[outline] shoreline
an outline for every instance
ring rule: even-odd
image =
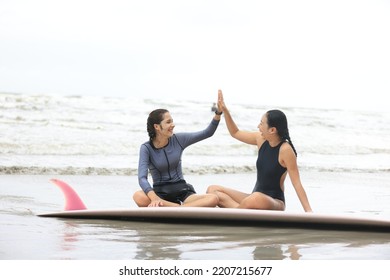
[[[314,211],[324,213],[354,213],[366,216],[384,216],[390,218],[390,173],[369,173],[323,172],[302,170],[301,175],[302,182]],[[114,175],[78,175],[46,174],[37,175],[19,174],[1,175],[0,176],[1,183],[0,194],[7,195],[16,195],[36,197],[38,195],[49,202],[55,200],[62,208],[62,193],[48,180],[55,178],[65,181],[75,189],[83,199],[91,203],[91,208],[102,207],[137,207],[132,199],[132,194],[140,189],[138,185],[138,178],[134,176]],[[186,181],[194,186],[198,194],[206,192],[208,186],[216,184],[234,188],[247,193],[252,191],[256,178],[256,174],[248,172],[249,173],[223,174],[191,174],[185,175]],[[286,211],[303,211],[294,189],[288,177],[285,182]]]
[[[5,175],[24,175],[29,176],[39,175],[66,176],[136,176],[138,172],[137,167],[99,167],[67,166],[57,167],[35,166],[15,166],[17,165],[8,166],[0,165],[0,176]],[[208,166],[196,166],[183,168],[183,173],[191,176],[200,175],[236,175],[256,173],[256,166],[252,164],[248,165],[234,166],[235,165],[215,166],[216,165]],[[300,172],[312,172],[335,173],[358,173],[362,174],[366,173],[375,174],[386,174],[390,172],[390,168],[383,167],[379,168],[364,168],[332,167],[323,167],[305,166],[300,168]]]

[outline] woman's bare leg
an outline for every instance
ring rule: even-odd
[[[219,200],[218,206],[222,208],[235,208],[239,207],[240,203],[244,199],[248,196],[248,194],[229,188],[217,185],[212,185],[208,187],[207,192],[209,194],[215,194],[218,196]]]
[[[151,202],[151,201],[148,196],[143,192],[145,191],[139,190],[133,194],[133,199],[138,206],[139,207],[148,207],[148,206]]]
[[[191,195],[183,202],[182,206],[189,207],[216,207],[218,204],[219,200],[216,194],[202,194],[204,195],[196,194],[192,194],[194,195]]]
[[[144,192],[144,191],[141,190],[134,193],[133,198],[138,207],[149,207],[152,201],[150,199]],[[176,207],[181,205],[179,204],[160,199],[161,205],[157,206],[160,207]]]
[[[273,210],[279,210],[283,211],[285,209],[285,205],[282,200],[275,199],[269,196],[259,192],[254,192],[241,201],[240,206],[239,204],[238,208],[249,209]]]
[[[281,200],[275,199],[269,196],[259,192],[255,192],[251,194],[247,194],[233,189],[217,185],[213,185],[208,187],[207,193],[214,193],[218,195],[219,201],[219,207],[232,208],[254,209],[273,210],[285,210],[285,204]]]

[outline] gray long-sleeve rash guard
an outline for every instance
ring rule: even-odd
[[[138,172],[138,180],[140,186],[146,194],[153,189],[148,181],[148,170],[150,170],[154,185],[161,185],[167,183],[172,183],[184,180],[182,172],[181,159],[182,154],[185,148],[195,143],[210,137],[214,134],[218,126],[219,121],[213,119],[206,129],[198,132],[182,133],[173,134],[169,139],[168,145],[162,148],[156,149],[151,145],[150,140],[141,145],[140,150]]]

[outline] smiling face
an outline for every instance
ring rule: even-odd
[[[264,139],[267,139],[267,137],[270,133],[270,127],[268,125],[268,121],[267,116],[268,115],[264,114],[261,119],[260,124],[259,122],[258,128],[261,134]]]
[[[154,126],[158,134],[159,135],[163,137],[169,138],[170,137],[173,135],[173,130],[175,126],[172,118],[169,112],[165,112],[163,116],[163,120],[159,123],[161,124],[155,124]]]

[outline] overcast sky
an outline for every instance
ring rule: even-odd
[[[246,103],[270,105],[316,107],[386,109],[384,99],[390,92],[390,1],[360,0],[293,1],[197,0],[141,0],[137,1],[125,0],[0,0],[0,91],[35,94],[89,95],[110,96],[129,96],[166,99],[214,100],[218,89],[222,88],[228,101]]]

